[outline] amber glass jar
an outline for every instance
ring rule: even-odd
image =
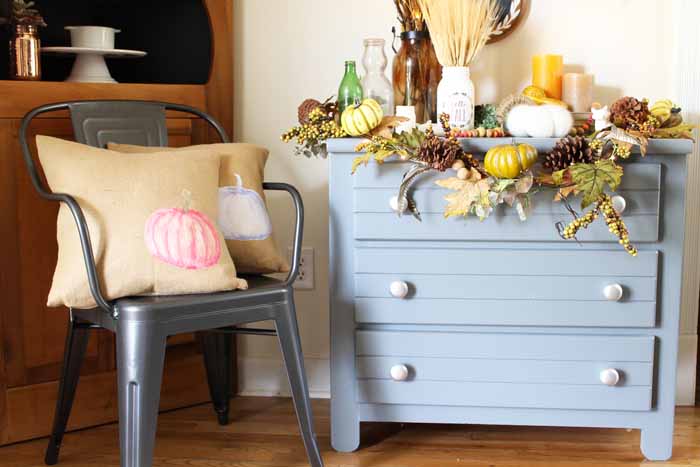
[[[441,66],[436,56],[428,31],[407,31],[400,34],[401,46],[394,58],[392,75],[393,81],[395,105],[414,106],[416,110],[416,118],[418,123],[429,121],[437,122],[437,88],[441,78]]]

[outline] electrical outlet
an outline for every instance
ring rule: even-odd
[[[294,289],[306,290],[310,290],[314,289],[314,249],[309,247],[303,247],[299,261],[299,273],[294,285]],[[292,248],[289,248],[291,258],[292,252]]]

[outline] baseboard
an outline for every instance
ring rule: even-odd
[[[268,396],[272,397],[281,396],[287,397],[291,395],[289,385],[282,360],[271,358],[262,358],[240,357],[238,361],[239,385],[239,394],[249,396]],[[311,398],[330,398],[330,372],[329,359],[311,358],[305,358],[305,365]]]
[[[676,401],[677,405],[695,405],[695,399],[698,335],[688,335],[684,334],[680,336],[677,378]]]

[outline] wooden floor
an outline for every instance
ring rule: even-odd
[[[363,424],[363,448],[356,453],[342,454],[331,450],[329,442],[329,401],[314,401],[317,429],[327,467],[371,466],[384,467],[549,466],[561,467],[649,465],[700,466],[700,408],[679,408],[677,414],[674,456],[670,462],[645,462],[639,451],[639,431],[618,430],[427,425]],[[289,400],[268,398],[236,398],[231,426],[219,427],[213,412],[208,405],[179,410],[160,415],[155,466],[182,467],[294,467],[307,465],[292,406]],[[108,425],[69,434],[65,437],[59,465],[66,467],[119,467],[117,425]],[[0,448],[0,467],[41,466],[46,439]]]

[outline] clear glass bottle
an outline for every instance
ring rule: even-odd
[[[356,65],[355,61],[345,61],[345,73],[340,85],[338,93],[338,98],[339,112],[342,113],[347,107],[361,103],[363,96],[363,89],[359,78],[356,71]]]
[[[394,115],[394,100],[393,89],[391,83],[385,75],[385,71],[388,63],[385,51],[385,39],[370,39],[364,39],[364,51],[362,62],[365,72],[362,83],[365,98],[370,98],[376,100],[382,108],[384,116]]]
[[[452,126],[468,129],[472,129],[474,125],[474,112],[475,90],[474,85],[470,78],[470,71],[468,67],[443,67],[443,76],[438,86],[437,96],[438,104],[438,114],[447,113],[450,117],[450,122]]]

